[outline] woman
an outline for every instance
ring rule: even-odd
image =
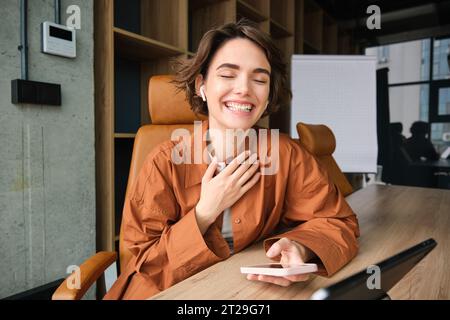
[[[259,153],[248,154],[248,140],[237,146],[230,143],[229,131],[249,133],[260,118],[275,111],[292,96],[287,86],[286,66],[282,61],[281,55],[268,36],[247,22],[231,23],[207,32],[202,39],[195,57],[181,64],[175,83],[184,90],[194,111],[208,115],[208,120],[202,123],[203,148],[208,156],[201,159],[201,163],[191,162],[175,163],[172,152],[182,142],[168,141],[153,150],[144,164],[130,197],[125,202],[123,224],[124,242],[135,256],[108,293],[105,299],[145,299],[245,248],[256,241],[263,240],[267,257],[282,263],[301,263],[311,261],[319,264],[319,274],[330,276],[351,260],[357,253],[359,232],[357,218],[329,177],[312,156],[286,135],[269,135],[268,154],[277,161],[276,170],[263,172],[267,165]],[[306,275],[283,277],[247,275],[248,280],[269,282],[286,287],[294,282],[308,280]],[[278,140],[278,144],[272,144],[271,136]]]

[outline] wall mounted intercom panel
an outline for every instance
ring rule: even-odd
[[[71,58],[76,58],[76,30],[65,26],[48,21],[41,23],[42,34],[41,51],[44,53],[66,57]]]

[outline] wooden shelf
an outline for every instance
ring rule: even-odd
[[[351,39],[350,35],[346,32],[341,30],[338,30],[338,53],[341,54],[347,54],[351,53]]]
[[[190,0],[189,3],[189,9],[192,10],[197,10],[197,9],[206,7],[210,5],[214,5],[218,3],[219,2],[224,2],[228,0]]]
[[[271,23],[276,24],[278,28],[280,28],[289,33],[289,35],[293,35],[295,28],[295,2],[297,1],[291,0],[279,0],[275,1],[270,1],[270,13]]]
[[[152,60],[164,57],[174,56],[187,53],[187,51],[159,41],[115,27],[113,27],[114,33],[115,47],[120,55],[133,60],[144,61]]]
[[[234,22],[236,21],[236,1],[202,0],[189,0],[188,21],[189,28],[188,43],[188,51],[196,51],[201,39],[206,32],[211,29],[227,23]]]
[[[311,0],[304,0],[304,41],[314,48],[319,50],[320,52],[322,51],[323,23],[323,11],[320,6]]]
[[[303,54],[304,31],[304,1],[296,1],[294,9],[294,53],[297,54]]]
[[[270,19],[270,34],[275,38],[279,38],[288,37],[293,35],[293,33],[291,32],[285,27],[276,21],[272,19]]]
[[[118,138],[123,139],[121,138],[128,139],[134,139],[136,135],[135,133],[114,133],[114,138]]]
[[[241,0],[238,0],[236,4],[237,8],[237,13],[242,16],[247,18],[255,22],[261,22],[267,20],[269,18],[256,8],[250,4],[245,1]]]

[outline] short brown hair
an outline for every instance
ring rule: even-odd
[[[269,35],[260,30],[251,21],[242,18],[238,23],[229,23],[206,32],[200,41],[198,49],[194,57],[188,60],[177,60],[177,72],[173,82],[179,90],[185,90],[187,99],[190,104],[193,112],[208,115],[208,111],[206,103],[196,94],[195,83],[196,78],[200,73],[205,78],[210,63],[214,55],[220,47],[228,41],[235,38],[242,38],[250,40],[261,48],[265,53],[271,67],[269,103],[267,108],[262,116],[266,116],[275,112],[282,106],[287,105],[292,97],[291,91],[288,87],[287,78],[287,65],[283,60],[283,54],[272,41]]]

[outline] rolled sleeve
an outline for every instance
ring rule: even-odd
[[[208,265],[224,259],[228,256],[226,247],[214,247],[210,248],[200,230],[196,218],[195,210],[194,208],[170,228],[165,237],[166,244],[169,261],[175,269],[182,267],[189,269],[195,269],[206,264]],[[205,237],[211,237],[210,233],[214,233],[214,230],[210,228],[205,235]]]
[[[319,269],[317,274],[325,276],[331,276],[339,270],[355,257],[358,251],[358,243],[355,238],[355,235],[351,229],[342,225],[338,228],[334,223],[345,224],[345,222],[339,221],[330,222],[329,219],[317,219],[304,223],[298,227],[277,236],[269,238],[264,241],[264,248],[266,253],[273,243],[284,237],[303,245],[312,251],[316,255],[319,260],[315,259],[309,262],[317,262]],[[353,225],[353,222],[348,223]]]

